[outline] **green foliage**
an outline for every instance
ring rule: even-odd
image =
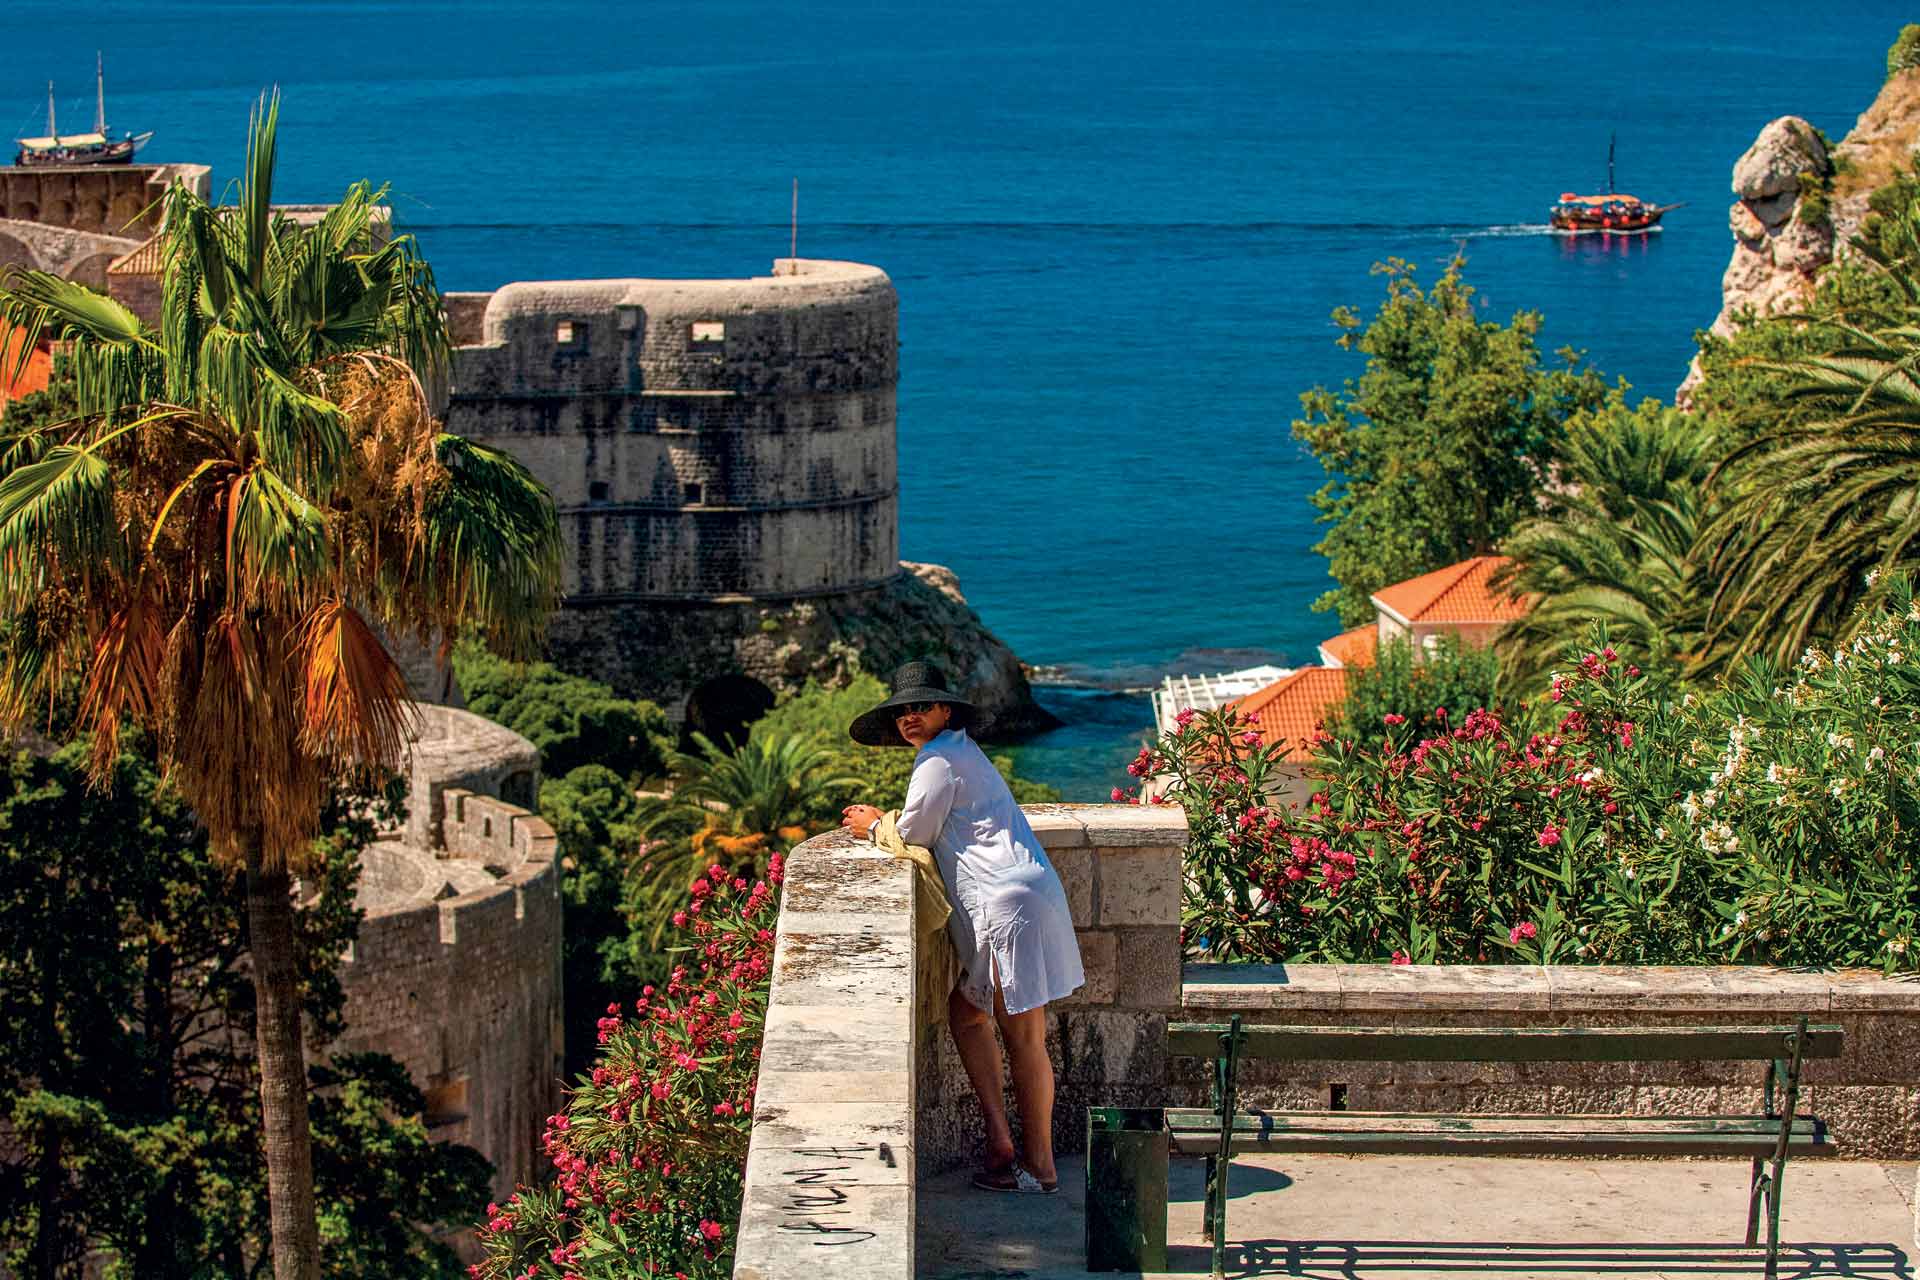
[[[1865,266],[1881,274],[1899,298],[1900,319],[1880,326],[1845,325],[1822,353],[1771,363],[1782,401],[1803,411],[1739,447],[1727,458],[1719,478],[1730,496],[1702,535],[1717,582],[1712,620],[1715,631],[1740,652],[1763,652],[1785,665],[1815,638],[1846,637],[1872,613],[1857,606],[1875,599],[1874,578],[1920,564],[1920,513],[1912,480],[1920,457],[1920,388],[1911,372],[1920,357],[1920,335],[1909,318],[1920,314],[1920,208],[1884,225],[1877,242],[1858,246]]]
[[[1602,402],[1607,391],[1602,378],[1565,351],[1566,367],[1543,370],[1537,343],[1538,313],[1518,312],[1506,326],[1477,317],[1474,291],[1463,279],[1463,260],[1455,258],[1429,291],[1417,286],[1412,265],[1395,259],[1374,269],[1388,278],[1386,299],[1368,324],[1347,307],[1334,312],[1341,346],[1368,356],[1366,372],[1336,392],[1319,386],[1301,396],[1303,414],[1291,427],[1330,475],[1311,500],[1330,530],[1314,549],[1325,555],[1338,588],[1319,598],[1314,608],[1335,610],[1348,628],[1373,618],[1370,594],[1395,581],[1490,551],[1518,520],[1533,511],[1542,480],[1557,460],[1569,415]]]
[[[1499,668],[1492,650],[1461,643],[1457,636],[1444,635],[1424,654],[1416,655],[1412,643],[1404,638],[1380,646],[1373,665],[1350,671],[1345,698],[1325,729],[1333,736],[1354,741],[1376,741],[1386,734],[1427,736],[1448,731],[1474,709],[1492,705]]]
[[[560,1114],[549,1118],[541,1145],[556,1171],[552,1182],[517,1189],[506,1204],[489,1204],[477,1235],[485,1256],[471,1273],[479,1280],[525,1280],[533,1276],[601,1280],[677,1276],[685,1280],[726,1280],[732,1273],[774,946],[783,858],[774,854],[761,881],[734,879],[718,866],[681,888],[674,920],[684,960],[658,988],[649,985],[631,1005],[610,1004],[596,1025],[599,1042],[591,1072],[579,1075]]]
[[[1685,415],[1650,399],[1629,412],[1622,397],[1610,397],[1605,407],[1573,418],[1547,511],[1522,522],[1501,546],[1516,564],[1503,586],[1535,598],[1527,617],[1504,628],[1498,644],[1503,692],[1534,694],[1561,657],[1567,635],[1583,634],[1590,623],[1603,622],[1616,641],[1642,655],[1647,666],[1669,669],[1702,656],[1711,584],[1694,553],[1701,525],[1714,511],[1706,480],[1718,453],[1713,421],[1704,415]]]
[[[243,1276],[256,1273],[267,1247],[268,1211],[251,1029],[254,1004],[242,900],[207,850],[207,836],[145,755],[126,749],[117,756],[104,791],[86,786],[90,745],[82,740],[44,756],[18,751],[0,764],[0,981],[0,1112],[13,1137],[0,1153],[0,1262],[17,1274],[76,1274],[90,1251],[106,1276]],[[317,1063],[309,1070],[317,1200],[328,1276],[455,1277],[458,1261],[419,1225],[457,1220],[491,1178],[478,1152],[431,1142],[420,1117],[423,1100],[391,1058],[352,1054]],[[353,904],[359,852],[391,810],[392,794],[332,804],[306,885],[313,896],[296,916],[299,991],[314,1046],[339,1033],[343,997],[331,963],[353,937],[359,915]]]
[[[1829,222],[1831,209],[1832,175],[1803,171],[1798,176],[1799,192],[1795,210],[1795,219],[1803,225],[1816,226]]]
[[[558,778],[588,764],[603,766],[634,782],[664,774],[673,742],[665,712],[652,702],[620,698],[605,684],[566,673],[546,662],[518,663],[496,656],[475,640],[465,640],[454,649],[453,667],[470,709],[525,736],[541,751],[544,774]]]
[[[640,829],[640,805],[628,780],[603,765],[581,765],[560,778],[543,779],[539,803],[540,814],[554,829],[558,843],[566,925],[562,946],[563,991],[568,1008],[593,1009],[622,998],[665,973],[666,958],[637,938],[623,907],[628,878],[646,858],[647,843]],[[567,1021],[564,1053],[568,1075],[584,1069],[595,1047],[591,1029],[580,1019]]]
[[[852,741],[847,730],[855,718],[888,697],[888,687],[871,674],[857,673],[841,688],[832,688],[810,679],[802,689],[783,698],[771,711],[751,728],[751,738],[808,735],[820,742],[832,755],[832,772],[857,780],[847,795],[820,795],[804,810],[802,824],[814,829],[827,829],[839,823],[841,805],[850,801],[871,804],[883,810],[895,810],[903,805],[916,754],[904,748],[868,747]],[[1016,775],[1010,754],[992,754],[988,758],[1007,781],[1015,800],[1020,804],[1058,802],[1058,789]]]
[[[1889,49],[1887,57],[1887,75],[1889,79],[1900,72],[1920,65],[1920,24],[1905,24]]]
[[[1188,947],[1212,956],[1269,960],[1875,966],[1889,972],[1920,972],[1920,642],[1920,608],[1903,578],[1865,609],[1849,645],[1810,652],[1787,677],[1761,657],[1742,662],[1722,685],[1679,695],[1669,679],[1633,664],[1599,637],[1572,652],[1537,713],[1545,727],[1532,734],[1480,709],[1446,734],[1393,736],[1383,743],[1327,741],[1314,764],[1321,790],[1304,810],[1280,811],[1264,786],[1278,753],[1218,713],[1191,718],[1152,749],[1148,770],[1172,780],[1167,794],[1187,808],[1192,830],[1185,911]]]

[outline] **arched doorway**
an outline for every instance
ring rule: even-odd
[[[772,708],[776,700],[771,690],[759,681],[741,674],[729,674],[706,681],[695,689],[688,699],[683,729],[683,746],[691,749],[693,732],[701,733],[720,746],[739,745],[745,741],[750,726]]]

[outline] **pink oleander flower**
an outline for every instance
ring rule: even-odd
[[[1391,964],[1396,966],[1409,965],[1412,963],[1410,955],[1403,950],[1396,949],[1392,954],[1391,959]]]
[[[1537,927],[1532,921],[1523,921],[1511,928],[1509,937],[1510,943],[1517,944],[1524,939],[1533,939],[1537,934]]]
[[[1406,716],[1395,713],[1388,713],[1383,716],[1383,722],[1389,726],[1396,726],[1405,723]]]
[[[1561,842],[1561,831],[1550,822],[1536,835],[1536,842],[1540,847],[1549,848]]]

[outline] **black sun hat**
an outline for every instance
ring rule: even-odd
[[[894,722],[897,709],[912,703],[942,703],[953,709],[948,728],[959,729],[971,727],[980,721],[977,709],[963,697],[950,690],[940,669],[928,661],[912,661],[897,667],[890,677],[891,693],[889,698],[858,717],[849,728],[853,741],[870,746],[908,746]]]

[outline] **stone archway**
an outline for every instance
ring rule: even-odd
[[[0,229],[0,268],[12,266],[36,270],[43,268],[41,262],[33,247],[23,240]]]
[[[114,252],[104,252],[91,255],[70,266],[66,273],[67,278],[102,293],[108,292],[107,272],[109,267],[120,255]]]
[[[772,691],[760,681],[741,674],[730,674],[713,678],[699,685],[688,698],[683,728],[683,745],[690,748],[693,733],[698,732],[722,747],[744,743],[750,726],[772,708],[776,700]]]

